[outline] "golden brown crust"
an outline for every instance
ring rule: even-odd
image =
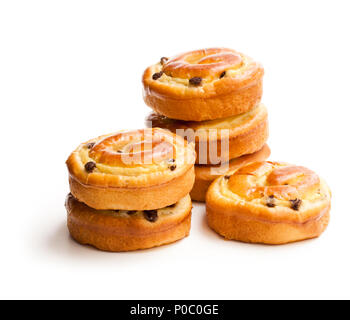
[[[206,195],[207,191],[209,188],[212,181],[198,179],[196,178],[194,185],[190,193],[191,199],[194,201],[201,202],[205,202]]]
[[[265,144],[262,149],[254,153],[245,155],[238,158],[233,159],[229,162],[228,167],[219,165],[217,166],[195,165],[195,182],[192,190],[190,194],[193,201],[197,201],[204,202],[207,191],[210,185],[214,180],[220,176],[227,174],[231,174],[235,171],[241,167],[253,162],[258,161],[264,161],[269,157],[271,152],[269,147]]]
[[[70,189],[72,194],[80,201],[95,209],[100,210],[106,209],[115,210],[119,209],[126,210],[152,210],[168,206],[176,202],[190,192],[193,186],[195,178],[194,172],[194,168],[192,167],[181,176],[162,184],[147,187],[133,188],[115,188],[111,187],[107,188],[91,186],[83,184],[78,181],[71,176],[69,177]]]
[[[146,118],[146,126],[151,127],[158,127],[166,129],[181,136],[190,142],[195,142],[195,147],[197,155],[196,164],[216,164],[234,159],[246,154],[250,154],[260,150],[267,140],[269,135],[268,122],[268,115],[266,107],[261,104],[249,112],[227,118],[209,121],[199,122],[180,121],[167,118],[153,113]]]
[[[331,193],[326,183],[310,170],[305,168],[276,162],[257,162],[241,168],[228,178],[220,177],[210,186],[206,196],[206,200],[208,223],[211,228],[227,239],[232,239],[247,242],[253,242],[269,244],[279,244],[317,237],[324,231],[329,221],[329,217]]]
[[[90,140],[86,143],[81,144],[70,156],[67,161],[70,178],[71,193],[78,199],[93,208],[98,209],[148,210],[160,208],[176,202],[190,191],[194,182],[194,172],[193,165],[195,161],[195,153],[193,147],[181,138],[167,131],[158,128],[132,131],[133,132],[124,131]]]
[[[310,220],[304,223],[296,224],[282,223],[275,223],[267,221],[260,221],[252,219],[245,219],[238,215],[232,215],[222,211],[219,216],[217,213],[217,208],[212,208],[207,206],[207,219],[210,227],[226,239],[230,240],[234,240],[251,243],[274,244],[284,244],[318,237],[322,234],[328,225],[330,216],[330,207],[324,209],[320,218],[321,219]]]
[[[158,113],[173,119],[192,121],[210,120],[227,117],[246,112],[253,108],[260,102],[262,94],[262,80],[264,72],[262,66],[243,54],[230,49],[220,48],[211,48],[213,49],[196,50],[171,59],[164,64],[158,63],[146,69],[143,76],[144,96],[145,103]],[[191,85],[190,79],[201,76],[201,85]],[[238,57],[238,61],[232,62],[232,56]],[[159,78],[153,79],[155,74],[161,74]],[[182,61],[177,63],[180,56]]]
[[[144,249],[150,248],[167,244],[177,241],[189,235],[191,224],[191,201],[188,195],[180,200],[173,208],[165,208],[157,211],[158,218],[155,222],[151,222],[145,219],[143,211],[130,214],[124,212],[102,211],[98,211],[89,207],[75,199],[72,195],[68,195],[66,202],[67,214],[67,223],[70,234],[78,243],[91,245],[101,250],[117,252]]]

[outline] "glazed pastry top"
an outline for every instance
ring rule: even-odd
[[[229,73],[234,71],[243,66],[244,60],[243,56],[233,50],[221,48],[213,48],[209,49],[205,49],[184,53],[166,61],[163,65],[163,71],[165,74],[178,79],[190,79],[196,77],[200,77],[203,79],[210,79],[219,78],[223,72]]]
[[[192,167],[195,160],[195,154],[192,146],[185,142],[182,138],[162,129],[157,128],[151,129],[128,131],[122,131],[112,134],[99,137],[82,144],[71,154],[67,161],[67,165],[71,176],[84,184],[106,187],[143,187],[167,182],[183,174]]]
[[[233,90],[237,90],[254,84],[262,78],[264,71],[261,65],[245,55],[234,50],[225,48],[208,48],[189,52],[181,54],[173,58],[163,58],[156,64],[146,69],[143,78],[144,84],[159,94],[163,94],[187,97],[194,97],[198,95],[207,96],[222,94]],[[168,90],[169,85],[175,89],[173,92]]]
[[[308,217],[312,216],[314,210],[320,207],[329,205],[331,194],[329,189],[325,182],[314,172],[304,167],[292,165],[284,163],[266,161],[268,162],[256,162],[248,165],[240,169],[231,175],[224,176],[218,179],[213,190],[217,196],[234,201],[238,205],[254,207],[259,208],[255,210],[258,215],[264,216],[264,212],[269,211],[275,214],[275,218],[280,218],[284,217],[294,221],[302,221]],[[264,211],[259,211],[262,207]]]

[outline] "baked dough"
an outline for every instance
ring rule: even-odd
[[[282,244],[317,237],[325,230],[328,224],[331,204],[331,193],[326,183],[310,170],[304,167],[276,162],[256,162],[240,169],[230,176],[218,178],[209,188],[206,198],[206,203],[208,223],[211,228],[227,239],[232,239],[247,242],[271,244]]]
[[[203,165],[195,165],[195,183],[192,190],[190,194],[192,199],[192,200],[204,202],[207,191],[211,183],[217,178],[223,175],[227,175],[231,174],[241,167],[253,162],[266,160],[270,155],[270,148],[265,144],[262,149],[254,153],[245,155],[238,158],[232,159],[228,164],[228,166],[222,165],[211,166]]]
[[[269,134],[268,123],[268,115],[267,108],[262,104],[260,104],[248,112],[227,118],[200,122],[173,120],[155,113],[150,114],[146,119],[146,127],[158,127],[167,129],[181,136],[190,142],[195,142],[195,146],[197,155],[196,164],[217,164],[228,161],[246,154],[251,154],[261,149],[266,142]]]
[[[170,59],[162,58],[160,62],[147,68],[143,75],[144,100],[154,111],[169,118],[190,121],[197,121],[210,120],[228,117],[249,111],[260,102],[262,94],[262,80],[264,71],[262,66],[245,55],[234,50],[223,48],[211,48],[187,52]]]
[[[173,204],[190,192],[194,182],[194,171],[195,153],[193,145],[189,144],[180,137],[175,135],[168,131],[157,128],[151,129],[128,131],[122,131],[90,140],[80,145],[69,157],[67,161],[71,193],[80,201],[95,209],[102,210],[114,209],[133,210],[149,210],[161,208]]]
[[[191,224],[191,200],[189,194],[181,199],[173,206],[145,212],[141,211],[103,210],[96,210],[91,208],[79,201],[69,194],[66,201],[68,228],[72,237],[81,244],[86,244],[91,245],[101,250],[119,252],[150,248],[174,242],[183,238],[189,235]]]

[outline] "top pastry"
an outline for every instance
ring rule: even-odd
[[[156,128],[142,130],[122,131],[98,137],[81,144],[72,152],[67,161],[69,173],[70,190],[75,198],[93,208],[99,210],[151,210],[165,207],[177,202],[191,191],[194,181],[194,172],[195,152],[192,145],[188,143],[181,137],[162,129]]]
[[[173,58],[161,58],[159,62],[147,68],[143,75],[144,99],[147,105],[160,114],[173,119],[192,121],[212,120],[231,116],[246,112],[252,109],[260,102],[262,94],[262,81],[264,70],[262,66],[245,55],[234,50],[223,48],[213,48],[193,51],[181,54]]]

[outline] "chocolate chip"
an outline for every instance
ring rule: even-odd
[[[145,219],[149,221],[150,222],[156,222],[158,219],[158,215],[157,210],[146,210],[145,209],[144,214]]]
[[[266,202],[266,206],[271,208],[276,206],[275,201],[275,199],[273,195],[271,195],[267,198]]]
[[[85,165],[85,168],[86,172],[90,173],[94,171],[93,170],[96,168],[96,164],[92,161],[89,161],[91,162],[87,162]]]
[[[119,150],[117,150],[117,153],[123,153],[123,151]]]
[[[226,175],[224,177],[226,180],[230,179],[231,176],[230,175]]]
[[[175,162],[175,159],[169,159],[168,162],[173,163]]]
[[[197,86],[201,84],[202,82],[202,78],[200,77],[194,77],[190,79],[189,82],[191,85]]]
[[[138,211],[134,210],[129,210],[131,211],[127,211],[128,216],[129,215],[132,215],[136,213]]]
[[[173,165],[168,168],[172,171],[174,171],[175,170],[177,166],[175,165]]]
[[[293,199],[295,200],[290,200],[291,206],[292,209],[298,211],[302,203],[302,200],[300,199]]]
[[[224,77],[226,75],[226,71],[223,71],[220,75],[220,79]]]
[[[170,59],[166,57],[162,57],[160,60],[161,65],[163,65]]]
[[[86,146],[88,149],[92,149],[94,147],[95,143],[96,142],[90,142],[92,143],[87,143]]]
[[[163,74],[162,70],[161,72],[154,73],[152,77],[153,80],[158,80]]]

